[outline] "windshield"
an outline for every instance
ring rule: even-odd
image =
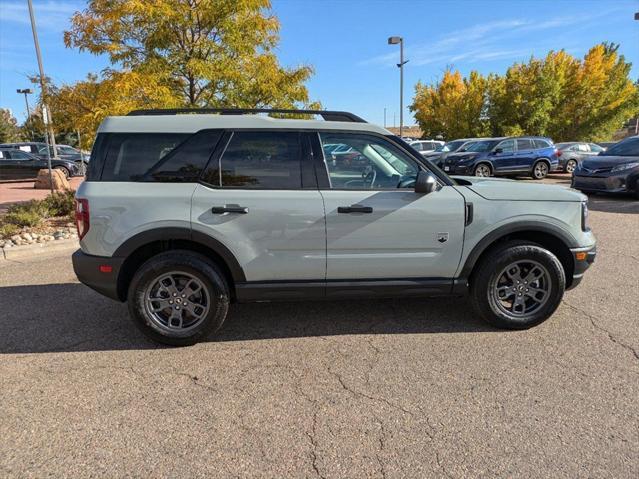
[[[435,151],[440,152],[453,152],[458,150],[465,142],[464,140],[454,140],[456,141],[451,141],[437,147]]]
[[[488,141],[480,141],[473,143],[471,143],[468,147],[464,149],[464,151],[471,152],[485,152],[491,150],[497,143],[497,141],[492,140]]]
[[[639,137],[633,137],[624,140],[614,145],[609,147],[605,152],[601,152],[599,156],[639,156]]]

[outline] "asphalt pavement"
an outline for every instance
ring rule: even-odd
[[[465,299],[318,302],[235,305],[220,336],[189,348],[162,348],[146,340],[128,319],[126,306],[101,297],[76,281],[68,254],[0,262],[0,477],[319,477],[323,478],[396,477],[639,477],[639,202],[624,198],[592,197],[590,222],[599,240],[599,256],[580,287],[569,293],[552,319],[529,331],[510,332],[495,330],[476,318]]]

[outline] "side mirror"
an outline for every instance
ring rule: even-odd
[[[503,149],[501,148],[497,148],[492,152],[496,154],[503,153]]]
[[[428,194],[433,192],[437,190],[438,181],[432,173],[425,171],[420,171],[417,176],[415,183],[415,192],[422,194]]]

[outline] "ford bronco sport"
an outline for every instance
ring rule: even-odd
[[[76,193],[76,218],[81,248],[72,257],[78,280],[110,298],[128,302],[130,314],[143,333],[164,344],[185,345],[202,340],[220,328],[232,302],[313,299],[469,295],[477,314],[497,327],[523,329],[541,323],[554,313],[566,289],[576,286],[595,256],[595,240],[587,224],[586,196],[563,187],[490,178],[451,178],[421,157],[419,153],[387,131],[347,112],[271,110],[147,110],[105,119],[98,130],[86,179]],[[358,154],[358,162],[327,162],[326,147],[345,144]],[[319,119],[299,119],[303,115],[323,117]],[[283,117],[294,113],[298,119]]]

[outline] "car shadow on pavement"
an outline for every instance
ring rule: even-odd
[[[592,211],[596,211],[610,213],[633,214],[639,214],[639,200],[635,199],[632,195],[592,194],[588,194],[588,208]]]
[[[467,301],[459,298],[409,299],[238,304],[231,307],[227,321],[223,327],[211,341],[236,341],[362,334],[416,334],[496,331],[476,317]],[[0,287],[0,302],[3,306],[3,315],[0,319],[0,354],[97,351],[112,350],[155,349],[159,347],[140,333],[129,318],[126,305],[104,298],[83,285],[75,283]]]

